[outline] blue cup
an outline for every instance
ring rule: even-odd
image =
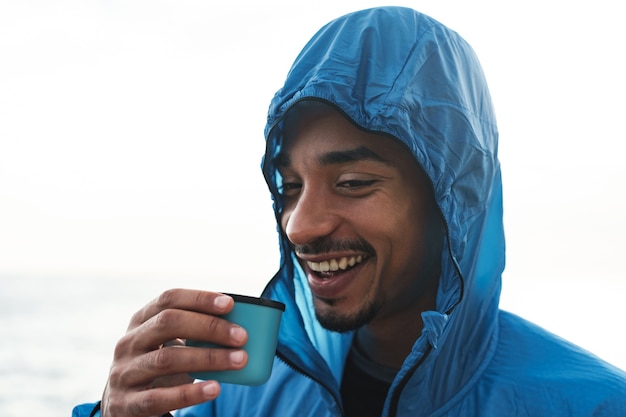
[[[195,372],[190,374],[193,378],[205,380],[215,380],[226,383],[255,386],[265,383],[270,377],[277,344],[278,334],[280,323],[285,307],[283,303],[267,299],[234,294],[226,294],[232,297],[235,301],[233,309],[227,314],[221,317],[244,328],[248,334],[248,342],[242,347],[248,353],[248,362],[244,368],[237,370]],[[194,340],[187,340],[186,346],[198,347],[223,348],[225,346]]]

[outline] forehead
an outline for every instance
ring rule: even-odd
[[[283,129],[283,143],[282,152],[277,156],[276,165],[280,167],[289,166],[295,160],[303,158],[309,161],[316,161],[321,165],[329,165],[361,161],[370,161],[385,164],[391,166],[400,166],[409,163],[417,164],[406,147],[394,139],[382,134],[368,132],[358,127],[341,113],[325,105],[318,104],[303,106],[291,110],[284,122]]]

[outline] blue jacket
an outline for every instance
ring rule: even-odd
[[[281,147],[281,121],[287,110],[300,100],[319,100],[329,103],[366,130],[387,134],[406,144],[433,183],[436,199],[444,218],[447,236],[435,311],[422,312],[424,329],[391,386],[383,412],[384,416],[455,416],[459,417],[554,416],[626,416],[626,373],[604,362],[585,351],[512,314],[500,310],[498,304],[505,258],[500,166],[497,157],[498,132],[488,89],[478,60],[468,44],[454,32],[430,18],[407,8],[386,7],[353,13],[329,23],[317,33],[298,56],[283,87],[271,102],[266,129],[267,148],[262,168],[272,195],[277,196],[277,172],[272,160]],[[280,233],[281,268],[265,289],[264,296],[286,303],[272,376],[266,384],[256,387],[222,384],[222,393],[217,400],[179,411],[179,416],[295,416],[342,416],[340,382],[352,335],[325,331],[316,321],[307,284],[284,235]],[[273,199],[277,219],[281,213],[280,200]]]

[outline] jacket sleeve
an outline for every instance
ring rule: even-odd
[[[100,409],[100,400],[96,403],[82,404],[75,407],[74,408],[72,413],[72,417],[100,417],[101,414]],[[173,417],[171,413],[167,413],[161,417]]]
[[[72,417],[100,417],[100,401],[94,403],[90,403],[78,405],[73,409],[72,413]]]

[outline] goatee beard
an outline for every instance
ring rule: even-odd
[[[316,317],[322,327],[330,331],[342,333],[353,331],[371,322],[380,309],[380,305],[374,300],[369,301],[362,305],[358,311],[352,314],[345,315],[337,313],[332,307],[336,304],[336,300],[327,300],[317,299],[313,304],[322,303],[332,308],[330,309],[321,309],[316,306],[315,311]]]

